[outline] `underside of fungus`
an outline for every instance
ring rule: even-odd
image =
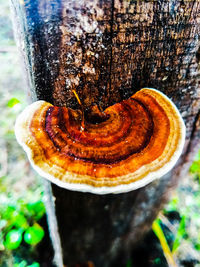
[[[37,172],[42,176],[61,187],[72,190],[102,194],[127,192],[139,188],[164,175],[174,166],[182,151],[185,137],[185,127],[182,119],[175,105],[162,93],[154,89],[145,88],[139,91],[128,99],[109,107],[104,111],[105,119],[95,124],[87,121],[84,122],[84,128],[83,130],[82,114],[80,110],[74,110],[64,107],[56,107],[45,101],[37,101],[26,108],[19,116],[16,122],[15,131],[18,142],[25,150],[32,165]]]

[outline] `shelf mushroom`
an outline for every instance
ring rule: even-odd
[[[44,101],[38,101],[30,105],[21,113],[17,119],[15,129],[16,137],[20,145],[24,148],[33,167],[39,174],[57,185],[67,189],[98,194],[117,193],[127,192],[139,188],[164,175],[174,166],[181,154],[183,148],[185,137],[185,126],[179,112],[175,106],[167,96],[155,89],[144,88],[136,93],[128,99],[107,108],[104,112],[106,119],[95,124],[87,121],[85,121],[84,131],[82,128],[82,115],[80,111],[64,107],[58,107]]]

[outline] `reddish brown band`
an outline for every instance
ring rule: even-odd
[[[169,121],[164,111],[152,96],[139,93],[139,97],[137,94],[131,98],[120,103],[114,105],[105,110],[105,114],[109,115],[109,119],[104,122],[97,124],[92,124],[86,123],[84,131],[81,131],[81,116],[80,111],[75,111],[67,108],[51,107],[46,106],[43,112],[43,121],[41,118],[40,110],[35,113],[30,128],[33,135],[42,149],[47,160],[54,164],[54,160],[57,156],[57,165],[67,171],[71,171],[81,175],[89,175],[97,177],[111,177],[125,175],[131,172],[134,172],[143,165],[148,163],[154,160],[161,155],[166,145],[170,129]],[[100,171],[103,164],[106,172]],[[84,165],[86,168],[80,168],[79,164]],[[38,132],[38,128],[43,129],[43,132]],[[113,166],[116,171],[114,173]]]

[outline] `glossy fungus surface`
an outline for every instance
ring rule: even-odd
[[[62,187],[73,190],[90,192],[99,194],[127,192],[145,185],[153,180],[162,176],[166,173],[174,166],[180,155],[184,144],[185,134],[185,127],[181,117],[176,107],[165,95],[154,89],[145,88],[139,91],[128,99],[107,108],[104,113],[106,119],[95,124],[90,122],[85,121],[83,130],[82,123],[82,115],[80,110],[74,110],[64,107],[57,107],[43,101],[37,101],[26,108],[20,115],[17,120],[15,129],[17,139],[27,153],[30,161],[39,174]]]

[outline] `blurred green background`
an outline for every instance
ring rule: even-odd
[[[15,140],[14,129],[15,120],[17,116],[24,108],[27,104],[27,95],[28,90],[25,85],[23,69],[20,62],[20,58],[15,43],[13,35],[8,1],[0,0],[0,108],[0,206],[0,266],[4,267],[30,267],[49,266],[51,265],[43,265],[39,260],[40,250],[39,248],[48,232],[44,226],[42,221],[45,217],[45,208],[43,203],[44,197],[41,179],[31,168],[24,153]],[[200,267],[200,186],[199,182],[200,170],[200,152],[191,167],[190,172],[181,182],[179,187],[173,195],[171,200],[155,221],[153,225],[153,230],[139,249],[144,252],[145,257],[138,259],[140,265],[136,265],[137,259],[137,252],[133,253],[133,257],[128,261],[126,267],[141,266],[158,266],[162,267],[170,265],[173,266],[189,266]],[[148,250],[148,254],[145,254],[145,242],[147,242]],[[152,246],[148,245],[152,242]]]
[[[21,66],[18,52],[14,40],[10,16],[9,1],[0,0],[0,92],[0,266],[19,267],[37,267],[41,265],[34,260],[37,258],[37,246],[42,240],[45,234],[43,227],[39,224],[45,213],[45,208],[43,202],[43,193],[41,183],[39,177],[32,171],[24,153],[17,143],[14,134],[14,126],[16,117],[24,108],[27,104],[27,99],[25,91],[24,75]]]

